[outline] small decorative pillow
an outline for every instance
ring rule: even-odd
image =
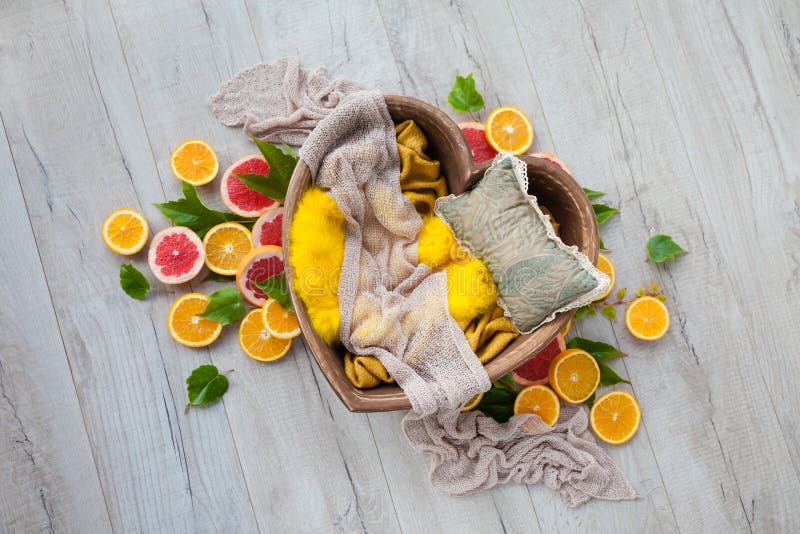
[[[510,155],[499,155],[478,184],[472,189],[458,196],[451,195],[437,199],[436,212],[452,229],[460,244],[486,264],[499,290],[501,304],[514,325],[521,333],[528,333],[554,318],[557,313],[582,306],[600,297],[610,284],[609,278],[595,267],[576,247],[566,245],[557,237],[549,220],[542,212],[537,203],[536,198],[527,194],[527,167],[524,162]]]

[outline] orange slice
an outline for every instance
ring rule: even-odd
[[[552,389],[543,385],[533,385],[527,387],[520,391],[516,398],[514,405],[514,415],[530,413],[537,414],[545,424],[552,427],[557,423],[560,415],[560,403],[559,399]]]
[[[262,320],[267,331],[270,335],[279,339],[291,339],[298,336],[301,332],[296,314],[292,311],[285,310],[276,299],[269,298],[262,309]]]
[[[511,106],[503,106],[492,111],[485,124],[485,133],[487,142],[498,152],[506,152],[516,155],[523,154],[532,146],[534,138],[534,130],[528,117],[518,108]]]
[[[625,323],[630,333],[635,337],[644,340],[655,340],[664,336],[668,329],[670,324],[669,312],[663,302],[652,296],[643,296],[634,300],[628,305],[625,316]]]
[[[122,208],[114,211],[106,217],[102,225],[102,239],[109,249],[118,254],[125,255],[131,255],[140,251],[146,245],[149,235],[149,226],[144,216],[138,211],[127,208]]]
[[[278,360],[286,354],[291,346],[293,339],[280,339],[270,335],[265,328],[261,309],[254,309],[249,312],[240,324],[239,335],[240,344],[243,350],[247,355],[256,360],[266,362]]]
[[[189,293],[178,298],[172,305],[168,314],[167,325],[169,333],[176,342],[189,347],[203,347],[209,345],[218,338],[222,330],[222,324],[199,316],[205,309],[208,303],[208,299],[206,295],[199,293]]]
[[[621,444],[630,440],[638,431],[641,421],[641,409],[635,398],[629,392],[622,390],[607,393],[596,400],[590,412],[590,424],[595,434],[602,440],[610,444]]]
[[[609,276],[610,280],[610,283],[606,291],[596,300],[599,301],[604,299],[612,292],[616,278],[615,268],[612,262],[606,255],[599,253],[596,267],[602,272]]]
[[[253,247],[251,232],[245,227],[239,223],[227,222],[212,227],[206,234],[203,240],[206,253],[205,263],[210,270],[221,275],[231,276],[236,274],[241,259],[249,253]]]
[[[202,185],[210,182],[218,175],[219,164],[216,154],[209,144],[199,139],[190,139],[182,143],[174,149],[170,157],[170,164],[173,174],[179,179],[194,185]]]
[[[565,338],[569,333],[571,330],[573,323],[573,318],[570,318],[570,319],[564,327],[560,333],[561,336]]]
[[[461,408],[461,412],[466,412],[471,411],[476,408],[483,398],[484,397],[484,393],[479,393],[474,396]]]
[[[585,351],[580,349],[567,349],[553,359],[548,372],[549,384],[560,398],[569,403],[576,404],[586,401],[597,389],[600,379],[600,370],[595,358]]]

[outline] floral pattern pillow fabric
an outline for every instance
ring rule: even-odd
[[[574,246],[567,246],[556,236],[548,217],[540,211],[535,197],[527,194],[527,166],[519,159],[509,155],[499,155],[479,183],[472,189],[458,196],[452,195],[438,199],[435,211],[451,228],[461,245],[486,264],[499,290],[501,304],[515,327],[522,333],[528,333],[554,318],[557,313],[582,306],[600,297],[610,284],[609,278],[601,272]]]

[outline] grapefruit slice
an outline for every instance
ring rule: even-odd
[[[221,180],[221,197],[228,208],[233,212],[243,217],[257,217],[279,205],[277,201],[247,187],[243,182],[236,178],[233,174],[256,174],[268,176],[270,169],[269,165],[261,154],[252,154],[239,159],[227,168]]]
[[[466,122],[458,124],[472,152],[473,158],[476,163],[493,159],[498,154],[489,144],[486,139],[485,132],[485,126],[477,122]]]
[[[166,284],[178,284],[186,282],[194,278],[199,272],[204,264],[205,254],[203,243],[194,231],[186,227],[177,226],[164,229],[156,234],[151,242],[148,254],[148,263],[152,272],[157,279]]]
[[[551,361],[559,354],[566,349],[564,338],[559,334],[544,348],[532,358],[514,371],[512,375],[515,382],[521,385],[526,386],[546,384],[548,381],[548,372]]]
[[[254,225],[252,233],[252,237],[253,245],[257,247],[268,245],[282,246],[282,233],[283,211],[283,207],[278,207],[267,212],[260,216]]]
[[[548,161],[557,165],[571,176],[573,175],[570,168],[564,161],[559,158],[554,154],[547,152],[534,152],[529,155]]]
[[[256,284],[262,282],[271,277],[281,273],[284,269],[284,262],[281,248],[273,245],[269,245],[255,248],[241,260],[236,275],[236,284],[243,297],[254,306],[263,307],[269,298]]]

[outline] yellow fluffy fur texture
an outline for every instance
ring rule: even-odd
[[[434,214],[424,218],[418,246],[418,261],[436,269],[445,269],[447,276],[448,304],[450,315],[459,322],[469,321],[485,313],[496,305],[497,289],[485,264],[461,248],[447,224]]]
[[[289,232],[290,245],[289,250],[289,259],[294,270],[292,283],[305,305],[314,330],[329,345],[339,340],[340,314],[338,304],[338,290],[339,276],[344,254],[344,217],[334,200],[320,188],[312,186],[300,198]]]

